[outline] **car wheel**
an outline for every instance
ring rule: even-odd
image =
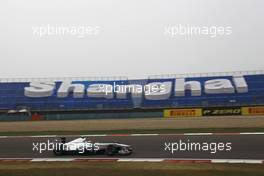
[[[131,154],[133,152],[131,151],[130,150],[126,148],[122,148],[122,149],[118,151],[118,154],[122,156],[127,156]]]
[[[108,147],[107,145],[106,153],[108,156],[112,156],[116,154],[117,152],[117,148],[113,145],[109,145]]]
[[[62,156],[63,155],[63,151],[61,150],[53,150],[53,153],[57,156]]]

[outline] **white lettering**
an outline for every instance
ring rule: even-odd
[[[58,90],[57,95],[60,98],[64,98],[68,96],[70,92],[73,92],[73,97],[76,98],[82,98],[84,97],[84,93],[85,87],[83,84],[73,84],[70,82],[63,82]]]
[[[25,87],[24,90],[24,95],[28,97],[32,97],[36,98],[41,97],[48,97],[53,95],[53,92],[55,88],[55,83],[53,82],[32,82],[28,85],[31,87]]]
[[[235,93],[234,88],[230,80],[226,79],[214,79],[212,80],[206,81],[205,84],[205,93],[210,94],[214,94],[231,93]]]
[[[113,99],[114,95],[113,93],[113,89],[112,85],[108,84],[91,84],[87,89],[87,95],[88,97],[99,98]]]
[[[114,86],[110,84],[92,84],[85,88],[85,85],[80,83],[62,82],[59,88],[57,93],[57,97],[62,98],[68,97],[72,91],[74,98],[84,98],[86,93],[88,97],[97,98],[113,99],[115,94],[117,99],[126,99],[128,94],[130,93],[132,98],[142,98],[144,93],[146,100],[165,100],[171,98],[172,88],[172,81],[167,81],[165,82],[154,82],[144,85],[137,84],[123,85],[116,85],[114,81]],[[204,93],[209,94],[214,94],[235,93],[235,91],[238,93],[244,93],[248,92],[248,87],[247,83],[245,79],[242,75],[233,76],[232,80],[226,79],[213,79],[205,81],[204,86]],[[31,82],[28,87],[24,87],[24,92],[25,96],[30,97],[48,97],[53,95],[56,84],[53,82]],[[187,81],[183,78],[176,78],[174,86],[174,97],[180,97],[185,96],[186,90],[188,90],[191,92],[191,96],[202,96],[202,89],[200,81]]]
[[[191,91],[191,95],[194,96],[201,96],[201,86],[200,82],[196,81],[191,81],[185,82],[185,79],[183,78],[179,79],[175,79],[175,96],[185,96],[185,90],[189,90]]]
[[[172,82],[153,82],[155,83],[150,83],[145,86],[145,98],[148,100],[165,100],[169,98],[171,96]]]

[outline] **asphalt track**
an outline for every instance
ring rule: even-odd
[[[260,134],[246,134],[242,135],[234,134],[222,134],[208,135],[204,134],[186,135],[169,134],[165,135],[142,135],[128,136],[124,135],[110,136],[96,136],[86,137],[93,142],[117,142],[131,145],[135,152],[129,156],[122,156],[125,158],[171,158],[175,159],[179,158],[194,159],[264,159],[264,133]],[[48,140],[55,141],[54,137],[6,137],[0,138],[0,158],[53,158],[58,156],[54,156],[52,151],[45,151],[41,153],[35,149],[33,152],[33,143],[47,143]],[[180,140],[186,143],[197,143],[201,144],[205,142],[209,144],[212,143],[231,143],[231,151],[221,150],[217,150],[216,153],[211,153],[212,150],[205,151],[199,150],[179,151],[179,149],[174,151],[173,153],[166,148],[165,143],[179,143]],[[86,157],[97,158],[108,157],[104,155],[78,155],[72,156],[66,155],[68,156],[60,156],[60,158],[79,157],[81,158]],[[69,137],[67,140],[75,139],[77,137]]]

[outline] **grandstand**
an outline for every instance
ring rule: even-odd
[[[36,119],[68,119],[105,118],[142,117],[158,117],[163,116],[163,109],[182,108],[229,107],[255,106],[264,105],[264,71],[246,71],[242,72],[231,72],[213,73],[191,74],[161,75],[150,76],[146,79],[133,80],[126,77],[106,77],[96,78],[92,77],[74,78],[39,78],[17,79],[0,79],[0,109],[1,111],[0,120],[27,120],[32,119],[32,115]],[[169,91],[164,93],[149,95],[144,94],[144,91],[136,94],[126,91],[124,96],[120,98],[116,92],[111,92],[112,97],[101,96],[98,94],[90,96],[82,92],[78,92],[77,87],[86,91],[92,85],[112,85],[116,84],[121,85],[139,85],[144,86],[157,83],[166,83],[170,83],[168,86]],[[31,83],[43,84],[47,86],[53,85],[50,95],[39,96],[35,97],[26,95],[26,91]],[[177,90],[176,85],[178,85],[179,80],[183,80],[184,94],[180,96],[176,96]],[[70,84],[66,92],[67,95],[63,97],[58,96],[61,87],[65,82]],[[206,92],[206,84],[211,83],[212,79],[215,93]],[[244,83],[237,87],[236,77],[243,78]],[[38,93],[44,88],[42,86],[33,88]],[[75,93],[82,93],[80,98],[74,97]],[[192,92],[201,90],[197,95]],[[223,82],[230,82],[230,85],[223,84]]]

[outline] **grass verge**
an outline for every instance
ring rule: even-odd
[[[42,162],[38,163],[1,163],[0,168],[0,176],[7,176],[5,175],[14,176],[45,176],[49,175],[58,176],[70,176],[75,175],[82,176],[86,175],[93,176],[135,176],[133,175],[142,176],[168,176],[173,175],[198,176],[230,176],[228,175],[237,176],[250,176],[252,175],[257,176],[264,175],[264,165],[258,164],[248,164],[250,165],[242,164],[192,164],[158,163],[153,163],[139,162],[135,163],[127,162],[120,163],[106,162],[94,162],[90,163],[82,162],[67,163],[53,162]]]

